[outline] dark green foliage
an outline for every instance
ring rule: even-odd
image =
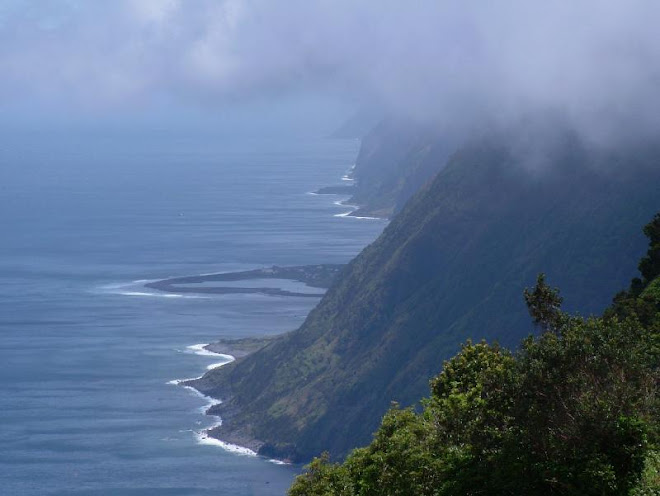
[[[660,214],[656,214],[652,221],[644,227],[644,232],[649,240],[649,249],[640,262],[639,267],[642,278],[633,279],[628,290],[620,292],[615,296],[613,304],[606,312],[607,317],[615,315],[621,318],[633,316],[646,325],[660,325],[660,318],[657,314],[660,310]]]
[[[347,496],[355,494],[353,487],[353,483],[347,471],[342,465],[329,463],[329,455],[325,453],[312,461],[306,468],[306,473],[296,479],[296,483],[289,491],[289,496],[332,496],[336,495]]]
[[[561,306],[563,299],[559,294],[558,288],[550,288],[545,281],[545,274],[542,273],[538,275],[536,285],[532,291],[526,288],[524,291],[524,297],[530,314],[534,322],[543,332],[558,330],[561,324],[562,317]]]
[[[370,446],[351,452],[343,464],[329,464],[326,458],[315,460],[308,471],[296,480],[290,494],[385,495],[535,495],[600,496],[609,495],[656,496],[660,494],[660,424],[659,369],[660,307],[650,319],[647,306],[625,303],[626,318],[619,319],[620,298],[604,317],[585,319],[560,313],[558,291],[549,289],[540,275],[535,292],[524,292],[533,317],[541,302],[550,302],[551,311],[542,313],[539,321],[552,323],[540,337],[527,337],[514,355],[496,345],[467,343],[459,354],[444,364],[443,371],[431,381],[431,397],[423,401],[423,412],[395,407],[386,414]],[[641,301],[656,291],[659,278],[643,283],[637,299]],[[641,307],[646,324],[633,311]],[[653,233],[646,229],[653,247]]]
[[[431,382],[432,397],[425,401],[423,413],[393,408],[385,417],[368,448],[356,449],[341,466],[317,459],[294,485],[291,494],[392,495],[530,494],[539,495],[625,495],[637,487],[650,486],[657,477],[657,466],[647,460],[657,444],[658,404],[657,391],[658,371],[650,365],[656,358],[648,353],[649,332],[634,320],[590,319],[569,318],[563,326],[560,335],[548,333],[537,339],[529,338],[515,355],[483,343],[475,345],[468,343],[458,355],[446,363],[443,372]]]
[[[657,410],[656,385],[657,375],[650,366],[654,357],[648,356],[650,332],[634,320],[598,319],[594,318],[584,321],[573,317],[565,323],[559,336],[549,333],[536,340],[527,339],[518,357],[519,383],[514,409],[516,445],[520,448],[527,483],[535,490],[553,490],[561,494],[627,494],[640,475],[648,447],[648,436],[653,430],[653,412]]]
[[[660,275],[660,214],[657,214],[651,223],[644,227],[644,232],[650,241],[650,247],[646,256],[640,261],[639,269],[644,279],[644,283],[648,283]]]
[[[631,496],[660,496],[660,451],[653,451],[647,456],[643,473],[642,478],[636,488],[631,491]]]

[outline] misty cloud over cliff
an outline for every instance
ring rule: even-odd
[[[462,126],[484,119],[504,122],[537,110],[550,110],[597,137],[606,138],[614,133],[656,134],[660,128],[660,29],[660,3],[652,0],[597,0],[548,2],[517,0],[502,2],[457,1],[321,0],[132,0],[104,1],[46,0],[39,2],[8,0],[0,7],[0,103],[19,100],[57,101],[83,107],[128,106],[166,98],[205,105],[300,92],[330,93],[357,104],[368,102],[415,117],[439,119]]]

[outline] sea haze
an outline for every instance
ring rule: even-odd
[[[0,277],[0,378],[4,387],[0,397],[0,478],[3,494],[48,495],[270,495],[283,494],[300,467],[278,465],[261,458],[237,454],[200,442],[197,433],[216,421],[201,414],[207,402],[190,391],[167,382],[201,375],[218,357],[197,355],[189,346],[222,338],[268,335],[295,329],[319,299],[245,294],[172,296],[144,288],[144,282],[168,277],[250,269],[267,266],[347,262],[382,231],[384,221],[335,217],[347,209],[332,203],[342,197],[307,194],[320,187],[339,183],[356,158],[358,143],[350,140],[259,141],[153,137],[149,139],[53,138],[34,136],[0,142]]]

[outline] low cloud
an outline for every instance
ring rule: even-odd
[[[33,2],[10,0],[0,10],[0,101],[34,98],[99,108],[128,106],[164,98],[209,105],[279,94],[314,91],[331,93],[356,102],[370,102],[409,116],[469,127],[478,121],[506,122],[543,109],[561,114],[577,128],[596,139],[606,140],[614,136],[655,136],[660,129],[660,32],[657,28],[660,3],[648,0],[597,0],[544,2],[529,0],[498,2],[421,0],[410,2],[383,0],[195,0],[43,1],[36,8]]]

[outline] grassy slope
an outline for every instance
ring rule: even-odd
[[[484,142],[457,153],[431,184],[415,195],[377,241],[365,249],[347,268],[299,330],[277,340],[248,358],[213,372],[199,385],[203,390],[232,398],[218,408],[225,418],[225,432],[239,429],[266,443],[267,453],[306,459],[325,450],[340,457],[351,448],[367,443],[392,399],[409,405],[427,392],[427,378],[439,373],[443,360],[454,354],[466,337],[496,339],[509,346],[531,331],[521,295],[524,286],[531,286],[537,273],[544,270],[551,282],[561,287],[567,301],[586,313],[602,311],[617,288],[624,286],[646,244],[638,229],[660,208],[658,153],[599,157],[589,156],[578,146],[567,144],[562,155],[553,157],[552,171],[530,172],[505,148]]]

